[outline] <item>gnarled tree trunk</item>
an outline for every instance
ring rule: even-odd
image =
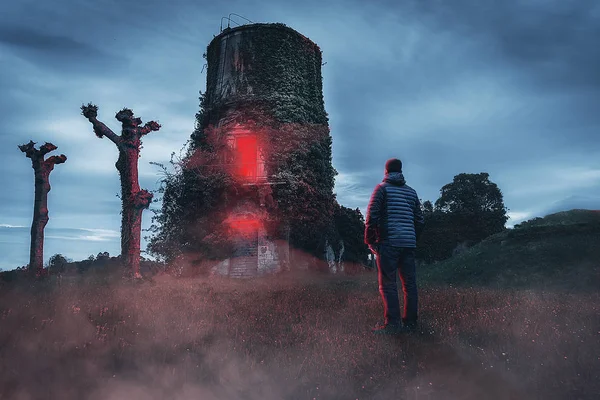
[[[58,148],[51,143],[46,143],[39,148],[41,149],[35,149],[35,144],[32,140],[27,144],[18,146],[21,151],[25,153],[27,157],[31,159],[35,178],[34,210],[31,233],[29,272],[38,277],[42,276],[43,271],[44,230],[49,220],[49,216],[47,202],[48,194],[51,189],[49,181],[49,176],[55,165],[63,163],[68,159],[63,153],[59,156],[52,156],[44,161],[44,156],[48,153]]]
[[[115,165],[120,175],[121,183],[122,216],[121,229],[121,255],[128,270],[134,278],[141,278],[140,270],[141,220],[143,210],[148,208],[152,200],[153,195],[146,190],[140,189],[138,175],[138,162],[141,144],[141,137],[152,131],[157,131],[161,128],[157,122],[151,121],[142,126],[141,118],[135,118],[133,112],[126,108],[118,112],[114,117],[122,123],[122,135],[117,135],[104,124],[96,119],[98,107],[90,103],[81,107],[83,115],[92,123],[95,134],[100,138],[106,136],[116,145],[119,151],[119,157]]]

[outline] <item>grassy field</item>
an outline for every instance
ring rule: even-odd
[[[397,337],[377,337],[369,331],[383,316],[374,272],[355,276],[291,275],[239,281],[220,278],[186,278],[156,277],[154,281],[138,284],[90,279],[84,275],[34,284],[5,284],[0,287],[0,399],[128,399],[458,399],[593,399],[600,393],[600,329],[598,293],[567,293],[559,291],[422,287],[420,292],[422,333]]]
[[[64,276],[30,284],[10,272],[0,279],[0,400],[61,399],[121,400],[172,399],[182,400],[263,399],[407,399],[411,400],[506,399],[600,399],[600,213],[578,210],[549,216],[490,237],[462,254],[439,264],[419,266],[421,333],[396,337],[373,335],[369,330],[382,319],[382,307],[374,271],[351,276],[296,273],[246,280],[206,277],[175,278],[164,274],[137,284],[122,281],[109,267],[93,267]]]

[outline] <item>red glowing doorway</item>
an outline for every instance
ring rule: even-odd
[[[248,181],[255,181],[257,177],[258,157],[258,144],[257,137],[253,135],[245,135],[236,137],[236,171],[239,176]]]
[[[266,181],[265,157],[264,150],[258,135],[250,129],[248,129],[238,124],[232,128],[229,134],[228,143],[232,152],[230,161],[232,168],[232,174],[247,184],[254,184],[259,181]]]

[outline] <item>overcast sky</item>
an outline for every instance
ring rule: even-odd
[[[233,12],[257,22],[283,22],[320,45],[323,52],[324,97],[334,143],[333,162],[339,173],[335,187],[341,204],[364,211],[374,185],[381,180],[385,160],[393,156],[403,159],[406,179],[423,200],[437,200],[440,188],[460,173],[489,172],[491,180],[500,186],[511,217],[507,226],[547,213],[575,208],[600,209],[600,3],[596,0],[561,1],[421,0],[391,1],[246,1],[16,0],[0,4],[0,209],[0,269],[10,269],[27,263],[33,200],[33,169],[17,145],[30,141],[55,143],[69,160],[52,171],[49,199],[50,220],[46,228],[45,259],[58,252],[78,261],[103,250],[118,256],[120,219],[119,178],[114,165],[118,155],[113,142],[95,137],[89,122],[80,115],[80,105],[91,101],[99,106],[99,119],[118,132],[120,125],[113,117],[120,108],[129,107],[144,121],[159,120],[163,129],[145,136],[140,163],[141,187],[156,191],[160,174],[149,162],[167,162],[172,151],[178,152],[192,133],[199,93],[207,84],[202,55],[213,36],[219,34],[221,17]],[[145,211],[143,225],[150,226],[151,212]]]

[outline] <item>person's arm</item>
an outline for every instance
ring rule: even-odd
[[[414,218],[414,224],[415,228],[416,240],[418,241],[422,233],[425,224],[424,217],[421,207],[421,204],[419,200],[418,196],[415,191],[416,203],[415,201],[415,206],[413,210]]]
[[[384,188],[379,184],[374,190],[371,196],[367,211],[365,223],[364,243],[368,245],[373,245],[377,243],[378,239],[378,226],[381,213],[381,209],[383,201],[383,192]]]

